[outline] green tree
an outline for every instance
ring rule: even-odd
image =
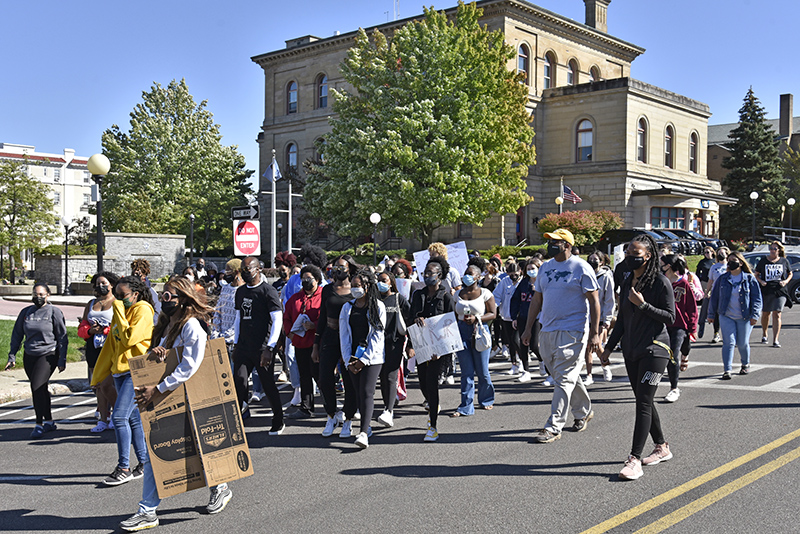
[[[11,261],[11,270],[20,267],[20,253],[26,249],[38,249],[48,241],[56,238],[59,227],[58,219],[53,211],[54,204],[50,196],[50,187],[28,174],[27,167],[32,164],[26,157],[23,161],[5,160],[0,161],[0,247],[7,248]]]
[[[148,233],[189,233],[189,214],[195,214],[195,245],[204,251],[210,248],[223,249],[232,246],[232,231],[230,207],[247,203],[246,195],[252,191],[247,179],[254,172],[245,169],[244,157],[238,153],[236,146],[222,146],[222,137],[205,100],[196,105],[185,81],[173,81],[166,88],[155,82],[149,92],[143,92],[143,102],[136,104],[130,116],[130,131],[124,132],[115,124],[102,135],[103,151],[111,162],[111,170],[103,185],[103,221],[105,229],[113,231]]]
[[[749,194],[754,191],[760,195],[756,203],[756,232],[761,233],[764,226],[780,226],[783,205],[787,192],[787,181],[784,175],[778,151],[778,143],[771,125],[766,122],[765,111],[750,87],[745,97],[743,105],[739,111],[739,125],[729,135],[730,141],[727,145],[731,155],[723,160],[723,167],[730,170],[723,180],[723,187],[727,195],[740,199],[736,205],[722,207],[720,215],[720,232],[723,237],[732,238],[748,236],[752,233],[752,201]]]
[[[541,234],[554,231],[559,228],[565,228],[571,231],[575,238],[575,245],[579,247],[586,245],[593,245],[602,235],[606,231],[622,227],[622,219],[618,214],[605,210],[594,211],[584,210],[569,211],[559,214],[550,213],[539,221],[538,228]]]
[[[361,29],[340,68],[344,78],[356,91],[332,91],[335,97],[330,132],[319,148],[325,155],[321,163],[309,165],[305,197],[306,209],[342,235],[361,235],[370,233],[369,214],[379,212],[384,223],[404,237],[416,233],[426,247],[437,227],[457,222],[481,224],[493,213],[512,213],[531,200],[525,190],[529,166],[535,163],[532,128],[526,106],[528,93],[519,76],[507,68],[515,50],[505,44],[502,31],[491,32],[478,24],[483,10],[460,2],[454,21],[441,12],[426,8],[423,20],[411,22],[396,31],[390,40],[376,29],[371,38]]]

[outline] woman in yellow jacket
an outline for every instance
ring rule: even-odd
[[[113,375],[117,396],[112,418],[114,426],[118,451],[118,464],[112,473],[103,481],[105,485],[115,486],[143,476],[143,464],[148,460],[145,438],[139,412],[134,399],[134,389],[128,362],[128,358],[145,354],[150,348],[153,329],[154,308],[150,291],[138,277],[128,276],[119,280],[114,291],[117,299],[113,305],[113,316],[108,337],[99,356],[93,372],[92,385],[100,384],[109,374]],[[130,448],[132,441],[139,464],[134,470],[130,468]]]

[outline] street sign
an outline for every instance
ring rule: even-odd
[[[234,247],[234,252],[235,256],[257,256],[261,254],[260,243],[260,226],[258,221],[242,220],[233,220]]]
[[[259,205],[247,205],[249,206],[233,207],[231,209],[231,218],[234,220],[245,220],[250,219],[250,220],[259,218]]]

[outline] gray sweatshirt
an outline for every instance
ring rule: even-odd
[[[24,337],[24,351],[26,355],[35,356],[41,356],[57,352],[59,357],[58,366],[65,366],[68,343],[68,336],[62,310],[48,303],[38,309],[33,305],[21,310],[12,332],[8,359],[13,363]]]

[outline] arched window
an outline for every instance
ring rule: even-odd
[[[587,161],[592,161],[593,141],[593,126],[590,120],[584,119],[578,124],[577,131],[577,150],[576,159],[578,162]]]
[[[529,85],[530,75],[529,77],[530,67],[530,52],[528,46],[525,44],[520,44],[518,51],[518,60],[517,73],[524,73],[524,82],[526,86]]]
[[[567,81],[567,85],[572,86],[578,84],[578,66],[576,61],[573,59],[568,62]]]
[[[589,75],[590,81],[593,82],[599,81],[601,80],[599,68],[597,66],[593,66],[590,68]]]
[[[286,150],[286,164],[287,168],[290,167],[296,169],[297,167],[297,145],[293,143],[288,143]]]
[[[318,108],[326,108],[328,100],[328,82],[326,74],[320,74],[317,79],[317,96]]]
[[[637,161],[644,163],[647,163],[647,121],[642,117],[638,122],[637,131]]]
[[[690,136],[689,149],[689,168],[690,172],[697,173],[697,156],[698,138],[697,133],[693,132]]]
[[[298,87],[297,82],[291,81],[287,86],[287,114],[297,113],[298,107]]]
[[[325,138],[319,138],[314,142],[315,150],[315,155],[317,159],[323,162],[325,161],[324,152],[326,144]]]
[[[556,63],[554,55],[549,52],[545,54],[544,61],[544,89],[548,89],[555,86],[556,82],[555,71]]]
[[[674,130],[672,126],[667,126],[665,131],[664,142],[664,165],[669,168],[674,168],[674,156],[673,152],[674,142]]]

